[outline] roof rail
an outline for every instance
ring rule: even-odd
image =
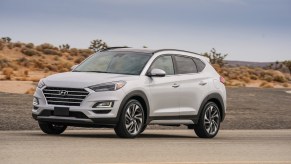
[[[109,47],[101,51],[101,52],[110,50],[114,49],[125,48],[131,48],[127,46],[121,46],[119,47]]]
[[[155,53],[163,51],[177,51],[190,53],[198,55],[202,55],[201,54],[189,51],[182,50],[176,49],[161,49],[157,50],[151,53]]]

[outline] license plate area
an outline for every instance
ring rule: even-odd
[[[69,114],[69,108],[67,107],[54,107],[54,116],[67,116],[68,118]]]

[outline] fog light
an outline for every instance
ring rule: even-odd
[[[38,98],[34,97],[33,100],[33,105],[39,105],[39,103]]]
[[[104,102],[97,102],[94,106],[93,104],[93,108],[112,108],[114,104],[113,101],[108,101]]]

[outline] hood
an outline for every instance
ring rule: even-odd
[[[105,73],[85,72],[67,72],[65,73],[60,73],[49,76],[48,77],[43,79],[43,83],[44,82],[46,86],[54,87],[58,87],[79,88],[83,88],[102,83],[116,81],[122,80],[126,81],[133,80],[139,77],[138,75],[129,75],[115,74]]]

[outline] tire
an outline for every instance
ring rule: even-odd
[[[148,125],[144,125],[140,132],[140,134],[144,132],[146,130],[147,126]]]
[[[197,136],[201,138],[212,138],[216,136],[219,130],[220,126],[221,117],[220,116],[220,112],[218,106],[213,102],[208,102],[204,107],[202,112],[199,117],[198,123],[194,125],[194,130]]]
[[[39,121],[38,123],[40,128],[44,133],[54,135],[58,135],[62,133],[66,130],[67,126],[60,124],[56,124],[48,122],[43,122]]]
[[[117,136],[121,137],[122,138],[134,138],[138,136],[142,131],[142,129],[144,126],[144,122],[145,118],[144,114],[144,110],[142,106],[139,101],[138,101],[134,99],[130,99],[123,108],[122,112],[120,116],[119,121],[114,129]]]

